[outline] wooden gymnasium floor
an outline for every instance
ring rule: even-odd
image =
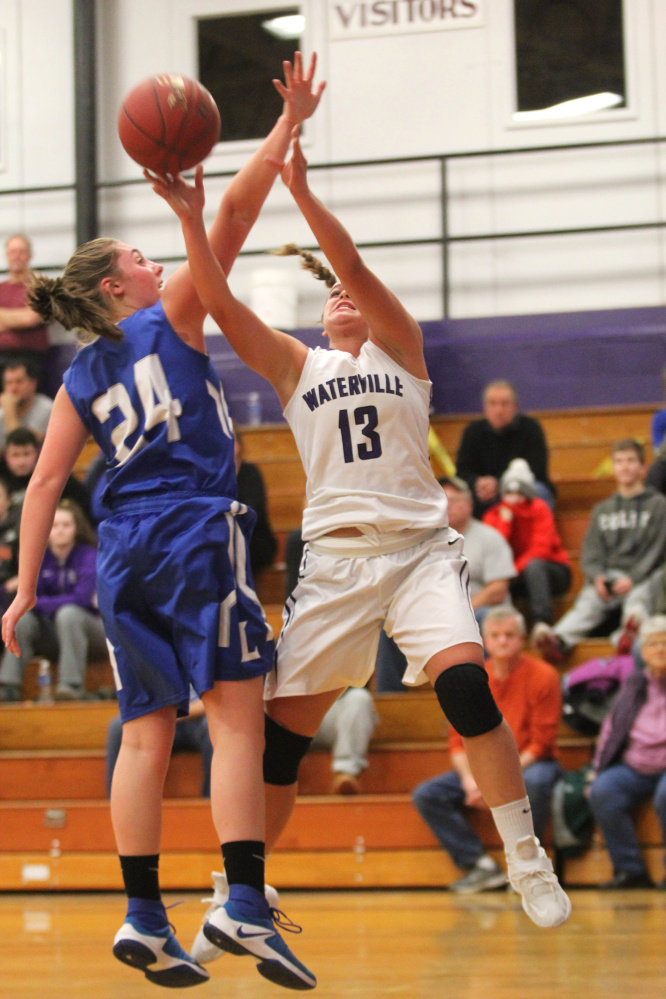
[[[517,896],[502,891],[463,898],[441,891],[364,891],[282,893],[284,909],[305,927],[302,937],[289,937],[298,956],[318,975],[318,999],[380,999],[579,999],[654,999],[663,995],[666,978],[666,893],[655,891],[612,893],[584,890],[572,891],[573,915],[565,926],[553,931],[538,930],[523,913]],[[165,994],[139,974],[114,960],[109,947],[125,912],[120,894],[0,894],[0,996],[4,999],[139,999]],[[251,959],[226,956],[211,966],[211,980],[190,994],[238,999],[268,999],[290,993],[258,976]],[[185,901],[170,912],[183,945],[189,946],[204,910],[199,893],[169,896],[166,902]]]

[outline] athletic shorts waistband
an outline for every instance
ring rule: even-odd
[[[344,538],[325,535],[307,543],[309,550],[318,555],[327,555],[337,557],[364,558],[401,551],[431,540],[441,532],[448,532],[449,528],[428,528],[428,529],[385,532]]]
[[[234,499],[217,494],[194,491],[173,491],[167,492],[157,492],[129,497],[125,499],[114,501],[111,511],[111,516],[117,513],[133,513],[153,511],[158,512],[183,502],[195,499],[214,501],[220,504],[220,513],[229,512],[234,516],[243,514],[247,512],[247,507],[243,504]]]

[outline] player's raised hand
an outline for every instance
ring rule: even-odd
[[[298,124],[312,116],[317,107],[326,85],[322,80],[313,91],[313,83],[317,60],[316,52],[312,55],[307,73],[303,75],[302,57],[301,52],[295,52],[293,66],[287,59],[283,63],[285,82],[274,78],[273,83],[285,103],[284,112],[290,120]]]
[[[290,158],[281,168],[281,177],[286,186],[294,196],[308,188],[307,175],[307,161],[303,153],[299,138],[300,126],[295,126],[292,132],[292,154]]]
[[[173,176],[159,177],[144,169],[144,176],[151,184],[153,190],[166,201],[181,221],[201,216],[205,202],[205,194],[203,184],[203,167],[200,163],[195,169],[194,184],[190,184],[179,173]]]

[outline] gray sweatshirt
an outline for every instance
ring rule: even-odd
[[[618,492],[594,507],[584,540],[581,557],[581,566],[588,580],[592,581],[596,576],[617,573],[629,576],[634,584],[642,582],[656,568],[666,561],[666,496],[647,486],[640,494],[631,498],[623,498]]]

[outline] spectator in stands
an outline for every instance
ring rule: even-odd
[[[211,769],[213,750],[203,703],[198,697],[195,690],[191,687],[190,696],[189,715],[178,719],[176,724],[172,749],[172,754],[184,752],[197,752],[201,755],[202,773],[201,798],[210,798]],[[122,722],[119,714],[110,722],[107,732],[106,757],[106,796],[110,798],[112,779],[122,740]]]
[[[36,604],[19,620],[16,631],[21,651],[19,656],[5,649],[0,668],[0,701],[20,701],[22,683],[27,662],[36,655],[58,660],[58,683],[55,693],[56,700],[77,700],[83,696],[86,666],[89,658],[104,658],[108,656],[103,624],[97,608],[96,591],[96,560],[95,537],[86,519],[75,503],[62,499],[58,504],[38,580]]]
[[[366,688],[355,688],[349,687],[327,712],[311,744],[311,749],[326,749],[332,752],[332,778],[330,793],[348,795],[358,794],[360,790],[359,776],[368,766],[367,754],[371,737],[378,723],[378,719],[372,696]]]
[[[666,558],[666,497],[644,485],[646,470],[643,446],[636,440],[626,439],[614,444],[612,451],[613,473],[618,489],[610,498],[594,506],[583,543],[581,564],[586,580],[572,607],[552,628],[544,623],[538,625],[532,637],[535,645],[543,657],[552,662],[562,661],[578,642],[607,621],[617,611],[621,611],[624,630],[612,636],[620,652],[630,652],[631,639],[645,613],[645,607]]]
[[[439,480],[447,497],[449,526],[464,536],[464,554],[468,560],[470,597],[477,621],[481,627],[485,615],[492,606],[507,603],[509,599],[509,582],[516,574],[511,550],[506,540],[492,527],[481,522],[472,516],[473,500],[470,488],[465,481],[457,477],[444,477]],[[395,643],[383,630],[380,636],[376,667],[375,691],[380,692],[407,690],[401,683],[406,666],[406,658]]]
[[[589,802],[596,821],[602,832],[613,866],[613,878],[600,888],[616,889],[653,887],[642,855],[636,830],[633,812],[640,803],[651,798],[659,819],[662,832],[662,842],[666,842],[666,616],[660,615],[648,619],[641,625],[639,643],[646,669],[633,671],[626,679],[610,712],[604,720],[597,745],[590,777]],[[666,889],[666,879],[658,887]]]
[[[535,478],[535,494],[554,506],[555,490],[548,477],[548,450],[543,429],[537,420],[520,412],[516,391],[509,381],[497,380],[487,384],[483,394],[483,418],[471,421],[464,430],[457,456],[457,475],[467,481],[475,496],[474,515],[480,518],[487,509],[500,498],[499,485],[501,476],[514,458],[522,458],[526,460]]]
[[[9,491],[6,481],[0,477],[0,605],[4,611],[15,593],[18,581],[18,548],[20,513],[20,508],[11,506]]]
[[[552,510],[544,501],[536,496],[534,476],[524,459],[514,459],[502,476],[500,486],[501,500],[484,514],[483,521],[498,531],[511,545],[517,575],[510,582],[512,597],[527,597],[532,627],[542,622],[552,623],[552,597],[564,594],[571,584],[570,559],[560,539]]]
[[[20,506],[23,502],[26,489],[36,465],[39,454],[39,446],[36,436],[31,430],[20,427],[7,435],[3,454],[0,460],[0,476],[5,478],[8,484],[12,506]],[[89,518],[90,501],[88,489],[73,475],[68,478],[62,494],[63,498],[72,500],[83,512]]]
[[[44,437],[53,403],[52,399],[37,391],[37,379],[31,360],[9,360],[5,366],[2,377],[3,389],[0,399],[0,448],[4,447],[8,433],[22,426],[32,431],[40,444]]]
[[[666,444],[663,444],[656,453],[653,463],[649,467],[646,478],[646,485],[650,486],[662,494],[666,495]]]
[[[250,542],[250,558],[252,570],[254,576],[273,563],[277,549],[277,542],[269,521],[265,485],[259,465],[245,461],[243,457],[243,442],[242,437],[236,428],[234,440],[234,453],[239,501],[254,510],[257,518],[253,530]]]
[[[651,437],[654,454],[654,460],[647,471],[646,484],[666,495],[666,408],[662,408],[654,413],[651,423]],[[664,391],[666,395],[666,366],[661,373]]]
[[[524,617],[511,606],[499,606],[487,611],[483,625],[484,642],[490,655],[486,663],[491,689],[498,705],[516,738],[528,797],[533,814],[535,833],[542,840],[548,818],[552,789],[562,770],[556,756],[556,735],[562,708],[559,675],[553,667],[525,653],[526,630]],[[460,869],[467,872],[451,886],[452,891],[470,893],[502,887],[507,882],[504,870],[485,850],[483,844],[467,820],[462,808],[487,810],[487,806],[472,776],[462,737],[449,726],[449,748],[453,769],[419,784],[412,794],[416,808]]]
[[[655,453],[659,451],[666,435],[666,408],[663,408],[654,413],[651,423],[651,435],[652,443]],[[665,397],[666,395],[666,367],[664,367],[661,373],[662,383]]]
[[[32,273],[29,265],[32,254],[30,241],[24,234],[15,234],[6,241],[6,254],[8,266],[8,279],[0,283],[0,372],[10,360],[30,358],[37,380],[41,378],[44,359],[49,346],[48,330],[38,314],[27,305],[27,289],[32,279]]]

